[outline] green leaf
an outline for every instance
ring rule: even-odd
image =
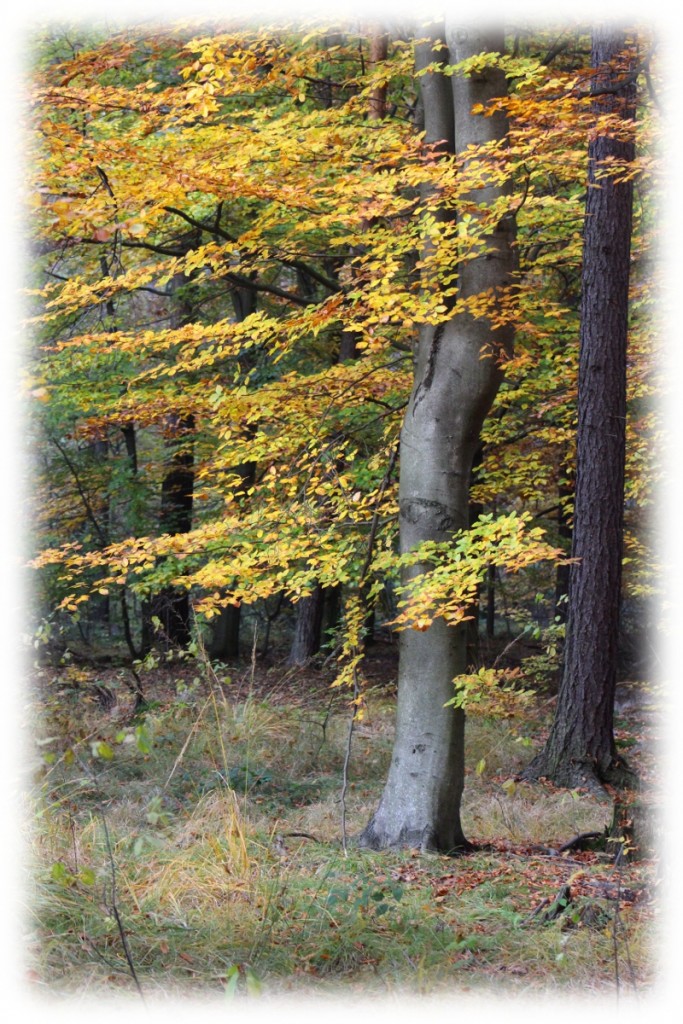
[[[225,993],[226,998],[231,999],[236,995],[239,978],[239,967],[236,965],[232,965],[229,969],[226,976]]]
[[[57,861],[52,864],[50,874],[53,881],[65,886],[70,885],[73,880],[73,877],[62,861]]]
[[[108,760],[112,760],[114,757],[114,751],[110,745],[104,741],[97,741],[91,745],[93,756]]]
[[[136,745],[139,751],[144,754],[150,753],[152,748],[152,738],[150,732],[144,724],[141,724],[135,727],[134,733]]]
[[[248,994],[254,996],[260,995],[262,990],[262,984],[261,980],[251,967],[247,966],[245,968],[245,975],[247,991]]]

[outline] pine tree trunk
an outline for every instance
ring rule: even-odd
[[[620,600],[623,524],[626,396],[626,358],[633,183],[601,179],[597,188],[596,175],[603,160],[631,161],[634,154],[632,141],[601,136],[590,142],[583,259],[578,404],[577,462],[572,557],[578,561],[571,565],[564,668],[553,726],[544,749],[526,770],[526,778],[546,776],[559,785],[596,785],[603,781],[621,781],[625,773],[616,753],[613,729]],[[593,87],[595,112],[620,112],[627,127],[634,114],[635,88],[632,83],[619,90],[624,40],[622,32],[601,28],[594,30],[592,62],[596,72]]]
[[[512,338],[509,328],[492,329],[490,322],[462,313],[436,326],[425,326],[420,333],[413,390],[401,432],[399,504],[400,548],[405,553],[426,540],[446,541],[468,524],[470,474],[481,427],[501,380],[497,358],[480,358],[485,345],[509,351]],[[464,781],[464,712],[443,705],[454,695],[453,679],[466,670],[467,627],[450,627],[438,618],[426,632],[407,629],[400,634],[397,722],[392,762],[380,805],[360,837],[360,844],[374,849],[404,845],[451,853],[468,846],[460,822],[460,804]],[[420,78],[427,142],[443,141],[444,151],[463,152],[469,144],[504,138],[506,123],[498,114],[488,118],[470,113],[474,104],[483,103],[505,92],[505,76],[495,68],[469,78],[430,73]],[[505,219],[488,240],[492,252],[460,267],[460,289],[463,297],[508,284],[512,267],[512,224]],[[436,60],[455,63],[482,51],[504,51],[502,34],[467,29],[448,32],[448,55],[426,43],[416,53],[421,68]],[[500,193],[496,187],[478,191],[478,202],[490,202]]]

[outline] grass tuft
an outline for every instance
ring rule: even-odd
[[[130,960],[146,996],[191,992],[243,995],[313,992],[417,995],[459,989],[520,992],[604,992],[614,988],[617,967],[622,987],[639,991],[650,985],[656,973],[652,925],[655,864],[647,860],[616,868],[594,852],[558,856],[557,848],[578,833],[604,829],[612,810],[589,795],[515,783],[514,776],[530,758],[540,726],[529,720],[472,718],[468,722],[468,756],[463,821],[476,852],[457,860],[409,851],[341,851],[339,792],[349,716],[343,705],[270,702],[248,690],[237,700],[215,683],[187,700],[168,699],[133,721],[115,720],[70,690],[57,701],[40,700],[36,713],[46,743],[39,747],[30,842],[34,882],[29,894],[32,977],[55,993],[135,991]],[[390,759],[394,706],[378,689],[355,733],[347,802],[348,835],[359,833],[377,804]],[[571,903],[554,919],[543,915],[564,885],[571,886]],[[129,946],[127,958],[117,914]]]

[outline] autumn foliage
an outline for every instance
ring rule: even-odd
[[[317,587],[344,589],[339,681],[348,680],[360,662],[364,619],[408,559],[431,566],[415,585],[400,589],[388,623],[394,628],[426,629],[437,615],[454,624],[470,617],[488,572],[532,574],[567,553],[559,525],[571,521],[581,241],[588,142],[593,132],[624,130],[617,118],[596,121],[589,104],[590,59],[580,41],[547,60],[552,34],[540,32],[503,54],[482,54],[457,71],[471,73],[494,61],[509,79],[507,139],[451,159],[423,141],[411,35],[393,32],[383,60],[367,35],[329,26],[278,25],[253,29],[229,26],[194,35],[185,27],[93,37],[70,53],[57,37],[39,40],[31,98],[29,220],[33,232],[32,339],[25,389],[34,404],[39,492],[35,557],[47,606],[73,618],[102,597],[128,612],[161,592],[188,593],[197,622],[211,624],[222,607],[254,604],[280,594],[294,603]],[[473,524],[449,545],[396,554],[398,434],[410,390],[416,329],[462,311],[515,327],[516,348],[485,430],[472,490]],[[653,585],[642,512],[649,504],[658,427],[650,399],[657,389],[652,360],[653,137],[652,101],[643,89],[634,165],[602,167],[605,176],[635,175],[641,199],[635,214],[627,465],[628,586],[637,594]],[[517,218],[515,284],[504,294],[461,297],[454,269],[481,255],[492,226],[509,213]],[[473,190],[504,181],[509,188],[491,205],[473,202]],[[636,64],[645,69],[649,42],[638,36]],[[190,520],[176,519],[179,496]],[[493,348],[480,358],[501,359]]]

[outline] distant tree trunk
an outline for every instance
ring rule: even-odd
[[[102,595],[96,594],[90,598],[85,626],[89,643],[91,622],[99,622],[104,628],[108,637],[111,638],[111,600],[109,594]],[[103,496],[96,506],[93,500],[94,512],[107,537],[111,536],[111,512],[109,491],[107,487]],[[109,461],[111,453],[109,441],[105,438],[96,440],[88,447],[89,453],[95,463],[105,464]]]
[[[561,623],[565,623],[567,618],[567,605],[569,590],[570,566],[566,564],[559,564],[556,570],[556,577],[554,615]],[[559,489],[559,501],[557,514],[558,530],[558,536],[567,546],[567,552],[571,550],[572,533],[571,522],[566,506],[566,499],[573,496],[572,490],[568,483],[560,482]]]
[[[189,532],[192,527],[194,476],[194,416],[183,417],[171,416],[167,419],[168,443],[171,454],[168,467],[162,482],[159,528],[161,533],[176,534]],[[161,624],[158,639],[162,646],[186,646],[191,638],[189,597],[188,592],[174,588],[164,588],[151,599],[151,614],[159,619]]]
[[[240,605],[231,604],[222,608],[212,624],[212,634],[208,649],[211,658],[233,661],[240,657],[240,630],[242,618]],[[236,321],[240,323],[255,312],[257,307],[257,292],[251,288],[235,288],[230,292]],[[256,464],[250,461],[239,466],[236,470],[243,482],[235,491],[236,496],[243,496],[255,480]]]
[[[220,609],[216,618],[212,620],[212,634],[208,649],[209,657],[225,661],[231,661],[239,658],[240,650],[239,642],[241,618],[241,605],[228,605]]]
[[[321,649],[325,634],[338,626],[341,615],[341,587],[324,588],[317,583],[310,596],[302,597],[295,605],[296,618],[294,632],[287,660],[288,665],[305,665]]]
[[[469,523],[469,476],[482,425],[502,377],[497,358],[482,358],[483,349],[510,351],[513,330],[463,312],[436,326],[423,326],[419,336],[413,389],[401,432],[399,510],[401,553],[413,549],[425,540],[446,541]],[[464,782],[464,712],[443,705],[454,695],[453,679],[467,669],[467,626],[454,628],[438,618],[426,632],[408,629],[400,633],[397,723],[391,766],[379,807],[359,838],[360,844],[375,849],[408,845],[448,853],[468,846],[461,826],[460,805]],[[470,77],[429,72],[420,78],[427,142],[443,142],[444,151],[464,154],[468,146],[505,138],[506,120],[500,113],[489,117],[471,113],[473,106],[505,94],[506,80],[503,71],[491,67]],[[459,285],[463,298],[503,287],[511,282],[513,218],[504,217],[488,238],[489,253],[460,267]],[[418,69],[435,62],[455,63],[483,51],[503,52],[503,33],[466,28],[447,31],[448,52],[433,47],[436,40],[446,38],[438,25],[430,42],[416,48]],[[488,204],[502,194],[499,185],[478,190],[474,201]]]
[[[467,631],[467,661],[468,669],[479,668],[481,664],[481,645],[479,623],[482,587],[478,585],[469,613],[469,618],[466,625]],[[483,444],[479,442],[473,458],[470,479],[471,485],[476,482],[478,472],[483,460]],[[468,523],[471,527],[484,511],[483,505],[470,499]]]
[[[370,34],[369,53],[369,64],[371,69],[385,61],[388,55],[389,35],[379,23],[374,23],[367,28]],[[387,85],[379,85],[369,94],[367,115],[370,122],[384,119],[386,113]],[[340,363],[355,359],[358,353],[357,345],[359,340],[358,332],[345,330],[341,332],[338,359]],[[362,229],[366,230],[373,221],[363,218],[362,223]],[[352,248],[351,253],[352,258],[357,255],[357,251]]]
[[[130,654],[133,661],[143,657],[150,650],[152,639],[150,625],[149,601],[143,601],[140,610],[140,646],[136,649],[133,633],[133,625],[128,605],[127,588],[123,587],[120,593],[120,603],[121,615],[124,637]],[[138,484],[138,465],[137,436],[134,421],[124,421],[120,427],[124,440],[130,478],[130,486],[135,489]],[[131,519],[131,531],[134,536],[138,536],[140,531],[140,525],[135,511]]]
[[[287,662],[290,666],[304,665],[320,650],[323,615],[324,597],[324,590],[320,584],[316,584],[310,595],[302,597],[296,602],[296,621],[294,634]]]
[[[371,69],[387,60],[388,54],[389,35],[380,23],[371,27],[369,54],[369,63]],[[376,87],[370,94],[368,104],[368,116],[371,121],[382,120],[387,114],[387,85],[383,84]]]
[[[325,638],[338,629],[341,620],[342,608],[342,588],[340,583],[335,586],[324,588],[325,601],[324,602],[322,631]]]
[[[194,439],[195,423],[193,415],[183,416],[173,413],[167,415],[164,427],[165,441],[169,455],[166,469],[162,482],[159,527],[161,533],[177,534],[190,532],[192,525],[194,485]],[[157,643],[162,647],[186,647],[191,638],[189,592],[168,586],[150,598],[149,613],[160,620],[160,626],[155,634]],[[175,330],[192,321],[194,309],[187,296],[188,283],[184,274],[178,274],[169,281],[168,290],[171,306],[170,323]],[[194,235],[188,242],[188,252],[200,242]]]
[[[495,583],[496,573],[495,566],[490,565],[487,569],[486,580],[486,634],[488,639],[493,639],[495,635]]]
[[[616,752],[613,727],[619,621],[623,528],[628,302],[633,182],[616,183],[610,178],[595,179],[603,161],[629,162],[635,154],[628,127],[635,110],[635,86],[628,74],[633,65],[624,67],[625,36],[618,30],[600,27],[593,31],[592,65],[596,69],[592,87],[595,114],[620,113],[626,130],[620,139],[600,135],[589,144],[589,186],[587,193],[583,256],[578,405],[577,462],[572,557],[579,560],[571,566],[564,668],[553,725],[544,749],[524,772],[527,777],[548,777],[557,784],[571,786],[623,781],[628,775]]]

